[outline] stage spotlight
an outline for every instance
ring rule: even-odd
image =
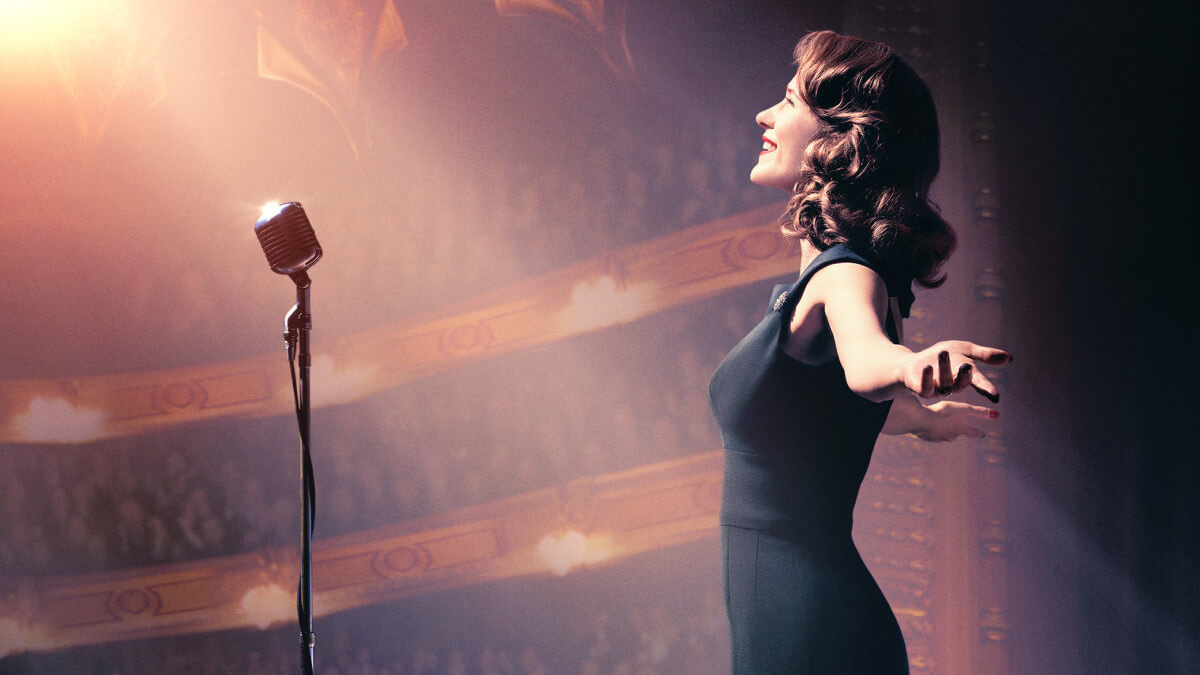
[[[111,38],[111,33],[126,34],[131,26],[129,9],[123,0],[0,0],[0,52],[18,53],[53,48],[57,45],[88,43],[99,44],[102,38]]]

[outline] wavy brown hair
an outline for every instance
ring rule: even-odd
[[[936,287],[946,279],[939,271],[955,247],[956,235],[927,196],[939,168],[939,128],[931,93],[921,78],[886,45],[823,31],[807,34],[794,49],[799,94],[820,121],[819,131],[805,150],[799,181],[782,219],[784,234],[808,239],[819,251],[842,242],[881,261],[892,273],[901,274],[926,287]]]

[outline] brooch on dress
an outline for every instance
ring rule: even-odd
[[[784,290],[776,300],[773,307],[773,311],[777,312],[781,310],[786,301],[788,297],[788,292]]]

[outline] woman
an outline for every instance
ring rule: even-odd
[[[974,420],[998,415],[994,410],[945,400],[925,408],[915,397],[944,397],[970,386],[996,402],[998,391],[975,367],[976,362],[999,365],[1011,360],[1007,352],[952,340],[915,353],[899,344],[901,323],[912,303],[911,281],[930,288],[943,282],[939,270],[955,246],[954,232],[929,203],[928,190],[938,170],[938,128],[932,98],[922,80],[886,46],[825,31],[807,35],[795,48],[797,70],[782,101],[756,116],[764,130],[762,151],[750,177],[754,183],[787,191],[792,195],[783,219],[784,233],[800,240],[802,273],[796,283],[775,298],[768,316],[721,362],[710,383],[710,396],[726,449],[721,519],[727,610],[730,618],[734,673],[908,673],[904,641],[894,616],[850,539],[853,506],[879,432],[910,433],[932,440],[983,435]]]

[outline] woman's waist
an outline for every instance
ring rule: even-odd
[[[854,506],[869,455],[853,466],[829,466],[828,457],[803,461],[797,458],[726,450],[720,523],[765,531],[782,536],[818,537],[823,539],[850,538]]]

